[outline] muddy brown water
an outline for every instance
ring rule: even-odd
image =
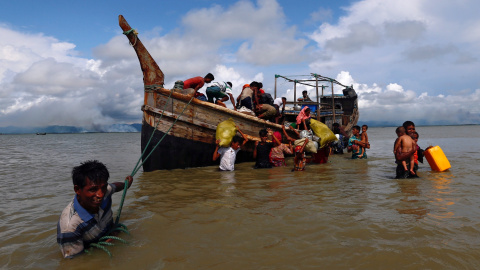
[[[101,250],[69,260],[62,259],[56,240],[56,226],[60,213],[74,194],[70,177],[72,167],[87,159],[97,159],[105,163],[111,172],[111,181],[120,181],[131,172],[140,154],[140,133],[16,135],[0,135],[0,187],[2,206],[0,210],[0,269],[85,269],[89,268],[130,269],[476,269],[480,262],[479,226],[480,222],[480,190],[478,165],[480,160],[479,126],[418,127],[420,146],[440,145],[453,167],[448,172],[431,172],[428,163],[420,164],[419,179],[393,180],[395,166],[391,152],[395,137],[394,128],[370,128],[368,132],[371,144],[367,160],[350,160],[348,154],[332,156],[327,164],[308,165],[305,172],[291,172],[293,159],[286,160],[289,167],[255,170],[252,163],[237,164],[235,172],[221,172],[213,167],[143,173],[140,169],[127,196],[121,219],[132,233],[120,236],[129,241],[128,245],[119,244],[111,248],[112,258]],[[115,216],[121,195],[114,195]]]

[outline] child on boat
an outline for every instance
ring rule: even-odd
[[[255,142],[255,146],[253,154],[253,156],[256,160],[256,163],[254,168],[270,168],[273,166],[270,162],[270,153],[274,145],[272,142],[267,142],[268,135],[272,136],[272,130],[268,129],[269,130],[263,129],[259,131],[259,135],[261,140],[260,142],[258,141]]]
[[[230,145],[230,147],[219,147],[220,140],[216,140],[216,147],[213,154],[213,161],[216,161],[221,156],[220,162],[219,169],[223,171],[233,171],[237,153],[239,152],[241,147],[245,145],[248,140],[247,136],[240,130],[237,125],[237,130],[243,137],[234,136]]]
[[[73,199],[62,212],[57,227],[57,240],[64,258],[70,258],[81,253],[93,243],[96,243],[101,237],[106,236],[113,226],[113,213],[111,209],[113,193],[121,191],[125,188],[125,182],[108,183],[109,173],[105,165],[98,161],[95,160],[91,161],[87,161],[72,169],[72,176],[75,194]],[[133,181],[132,176],[127,176],[129,189]]]

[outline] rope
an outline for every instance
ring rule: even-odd
[[[110,242],[106,242],[105,240],[116,240],[121,242],[127,245],[128,242],[121,238],[116,236],[111,236],[110,234],[115,231],[121,231],[129,234],[127,227],[123,224],[119,223],[123,206],[127,191],[128,187],[128,180],[125,180],[123,192],[117,215],[113,228],[109,232],[106,236],[101,237],[97,243],[90,244],[91,247],[94,247],[104,251],[112,258],[111,252],[104,246],[113,246],[114,244]],[[175,120],[170,127],[164,134],[150,152],[145,158],[142,163],[140,163],[151,141],[164,114],[167,104],[166,102],[161,115],[158,120],[154,130],[151,135],[148,142],[145,147],[130,176],[134,176],[149,157],[159,145],[170,131],[179,119],[184,113],[186,109],[190,104],[194,97],[192,97],[183,109],[181,113]],[[173,91],[170,91],[167,101],[170,99],[171,95]],[[85,249],[86,254],[91,252],[89,250]],[[147,86],[144,87],[147,88]]]
[[[173,127],[180,117],[181,117],[188,106],[194,98],[193,96],[187,104],[182,111],[182,113],[177,117],[168,130],[167,130],[159,141],[151,151],[140,165],[134,170],[135,172],[136,173],[145,162],[148,158],[159,145],[168,133]]]
[[[135,29],[131,28],[133,29],[128,30],[123,32],[124,35],[129,35],[127,34],[133,33],[135,36],[135,40],[134,44],[133,44],[129,42],[132,47],[135,46],[138,39],[137,37],[138,33]]]

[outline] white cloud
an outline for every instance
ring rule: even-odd
[[[472,0],[458,1],[454,3],[425,0],[386,1],[380,0],[365,0],[357,2],[346,8],[347,13],[335,23],[322,23],[309,37],[302,37],[291,18],[286,18],[281,5],[275,0],[260,0],[256,2],[238,1],[231,5],[224,4],[191,10],[182,15],[179,27],[161,36],[153,24],[152,31],[138,35],[166,75],[166,87],[171,87],[175,81],[212,72],[218,81],[232,81],[235,98],[240,93],[242,85],[254,81],[263,81],[266,89],[273,94],[273,73],[298,74],[298,68],[304,72],[317,72],[333,76],[344,85],[353,85],[358,93],[361,121],[402,121],[408,119],[433,123],[480,123],[478,104],[480,97],[480,81],[476,73],[479,68],[480,19],[476,13],[480,4]],[[75,44],[42,34],[23,33],[0,25],[0,125],[22,125],[26,126],[57,125],[97,126],[116,123],[140,121],[143,98],[142,74],[135,54],[124,35],[114,36],[106,43],[93,48],[94,59],[81,58]],[[318,14],[329,15],[328,10],[313,9],[299,23],[309,19],[313,22],[319,21]],[[293,99],[292,86],[280,85],[278,95]],[[313,97],[316,91],[304,86],[297,86],[297,94],[306,88]],[[317,52],[312,52],[310,40],[317,44]],[[335,88],[335,93],[341,93],[341,88]]]
[[[458,119],[459,124],[477,119],[471,108],[476,107],[470,101],[476,98],[475,94],[480,84],[476,71],[480,68],[478,46],[480,46],[480,32],[476,26],[480,25],[480,19],[474,10],[480,9],[480,2],[465,0],[457,2],[444,2],[424,0],[389,1],[377,0],[364,0],[354,3],[346,9],[347,13],[335,23],[324,23],[309,36],[318,44],[318,59],[309,63],[312,69],[329,71],[348,70],[350,74],[363,83],[358,85],[361,101],[362,120],[377,119],[381,117],[395,119],[398,115],[411,114],[417,118],[425,117],[426,121],[439,120],[443,117],[452,122],[458,112],[472,111],[471,115]],[[420,105],[421,101],[436,102],[427,106]],[[410,104],[411,111],[403,110],[405,104]],[[451,102],[460,99],[470,105]]]

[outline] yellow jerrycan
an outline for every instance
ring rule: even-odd
[[[441,172],[451,168],[451,167],[450,163],[442,150],[439,146],[435,146],[433,147],[429,147],[428,149],[424,151],[424,155],[433,171],[437,171]]]

